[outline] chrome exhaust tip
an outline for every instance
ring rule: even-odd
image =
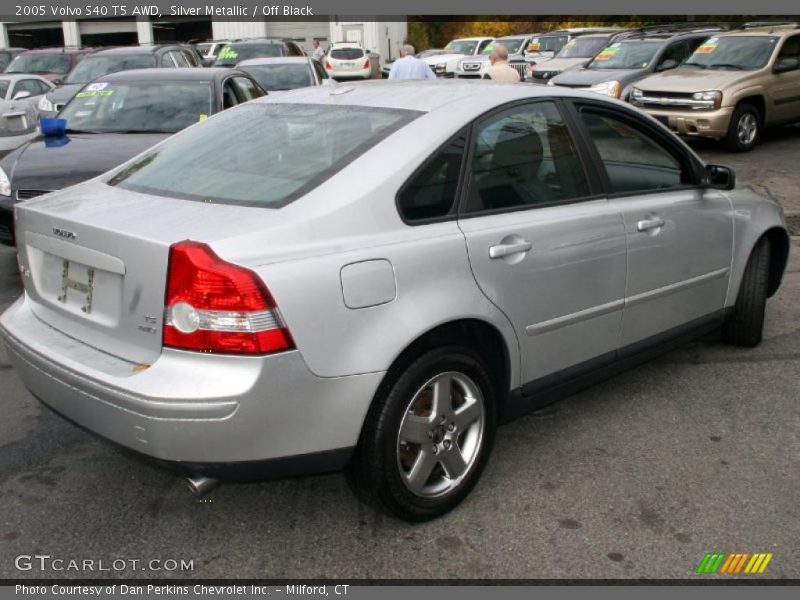
[[[191,494],[198,498],[204,497],[214,489],[221,484],[220,480],[200,476],[198,477],[186,477],[186,484]]]

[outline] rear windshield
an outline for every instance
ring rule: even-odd
[[[314,85],[314,81],[310,66],[304,62],[303,63],[242,66],[240,69],[250,74],[265,91],[287,90]]]
[[[356,60],[364,56],[364,50],[359,48],[337,48],[331,50],[329,54],[330,58],[341,60]]]
[[[120,71],[156,67],[155,58],[152,54],[135,54],[126,56],[89,56],[79,63],[70,73],[66,80],[66,84],[78,84],[83,85],[108,74]]]
[[[589,58],[594,56],[607,45],[610,37],[579,37],[571,40],[557,53],[556,58]]]
[[[50,73],[65,74],[70,70],[71,64],[71,59],[70,55],[62,53],[33,53],[18,55],[11,63],[5,72],[12,73],[20,73],[43,74]]]
[[[234,66],[241,61],[253,58],[270,57],[279,57],[283,55],[282,50],[282,44],[268,43],[259,44],[249,43],[247,44],[230,44],[225,46],[219,53],[215,62],[215,66]]]
[[[67,131],[79,133],[174,133],[194,123],[207,118],[213,110],[211,85],[205,82],[195,83],[143,83],[115,83],[97,82],[86,86],[59,112],[59,118],[67,120]]]
[[[109,185],[156,195],[201,201],[279,208],[309,192],[383,139],[421,114],[415,111],[351,106],[251,103],[227,111],[174,137],[124,166],[107,181]]]

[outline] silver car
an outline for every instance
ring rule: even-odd
[[[426,520],[448,511],[467,495],[487,462],[498,424],[681,342],[720,328],[726,340],[746,347],[760,342],[766,299],[779,289],[790,240],[779,204],[735,185],[731,170],[706,164],[658,122],[618,101],[568,89],[483,82],[375,82],[365,84],[311,87],[247,103],[198,123],[97,179],[17,205],[16,220],[19,260],[26,293],[0,319],[15,370],[36,397],[66,418],[112,441],[185,470],[200,493],[220,478],[274,477],[345,468],[357,494],[406,520]]]

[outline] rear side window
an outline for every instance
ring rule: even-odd
[[[250,103],[222,113],[175,136],[125,165],[106,181],[110,185],[156,195],[208,202],[237,204],[278,208],[306,194],[352,162],[380,141],[420,115],[416,111],[350,106]]]
[[[341,60],[356,60],[364,56],[364,50],[357,48],[340,48],[336,49],[331,49],[329,56],[334,59]]]
[[[635,128],[622,119],[606,114],[582,110],[581,116],[605,169],[613,193],[643,192],[674,188],[690,182],[691,176],[684,171],[679,160],[668,150],[646,133]]]
[[[532,206],[576,199],[589,196],[589,185],[565,123],[555,105],[548,100],[514,107],[494,115],[478,125],[472,154],[470,190],[465,211],[470,213]]]
[[[442,217],[451,213],[454,206],[467,138],[466,132],[462,132],[434,155],[413,177],[403,188],[398,197],[398,209],[405,221],[419,221]]]

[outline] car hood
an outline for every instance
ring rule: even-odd
[[[47,99],[54,103],[63,104],[69,101],[83,86],[79,84],[67,84],[52,90],[46,94]]]
[[[582,65],[591,60],[591,58],[554,58],[541,63],[541,68],[538,63],[534,68],[534,70],[554,71],[562,71]]]
[[[119,165],[169,136],[171,134],[110,134],[71,134],[67,136],[68,142],[62,145],[53,145],[51,140],[39,137],[25,145],[16,153],[15,162],[9,174],[13,189],[58,190],[95,177]]]
[[[448,62],[455,59],[459,59],[464,57],[464,54],[454,53],[449,53],[447,54],[442,54],[424,58],[420,59],[430,65],[434,65]]]
[[[555,85],[576,86],[589,86],[608,81],[618,81],[623,85],[645,74],[641,69],[593,69],[579,68],[567,71],[559,75],[553,79]]]
[[[754,72],[718,69],[710,70],[705,70],[690,68],[678,68],[650,76],[637,84],[638,88],[648,91],[693,92],[701,91],[720,90],[752,76]]]

